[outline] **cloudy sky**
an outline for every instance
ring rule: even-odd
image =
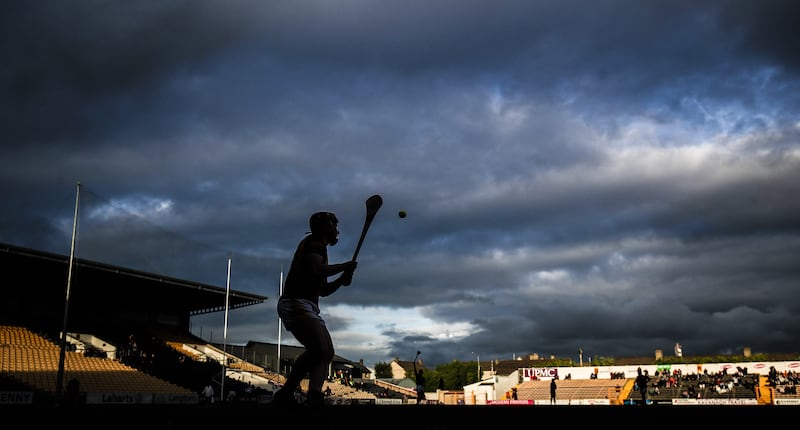
[[[329,252],[332,262],[350,260],[364,219],[366,197],[380,193],[384,201],[361,250],[354,283],[320,302],[340,356],[367,364],[412,358],[419,349],[427,366],[454,360],[510,359],[529,354],[574,358],[651,356],[657,348],[670,356],[677,341],[686,355],[799,351],[800,333],[800,35],[796,24],[800,3],[793,1],[636,0],[482,1],[473,0],[111,1],[23,1],[2,3],[0,49],[0,133],[0,242],[69,255],[76,196],[80,204],[76,256],[225,287],[230,257],[230,288],[269,297],[264,304],[229,311],[226,331],[223,312],[192,319],[192,331],[216,342],[297,342],[279,327],[275,310],[282,276],[313,212],[326,209],[339,215],[342,238]]]

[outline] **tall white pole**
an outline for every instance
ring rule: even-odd
[[[477,362],[477,374],[478,380],[480,383],[481,379],[480,362],[479,354],[474,353],[476,352],[471,352],[472,355],[476,356]]]
[[[281,332],[282,334],[281,319],[279,315],[278,320],[278,333],[277,356],[277,371],[279,375],[281,372],[280,363],[281,365]],[[281,269],[279,281],[279,299],[283,292],[283,276],[282,265]]]
[[[226,372],[228,356],[227,350],[227,338],[228,320],[229,300],[230,284],[231,262],[231,258],[229,255],[228,259],[227,272],[226,287],[225,310],[223,336],[223,359],[222,374],[220,388],[220,402],[225,400],[224,384],[226,376]]]
[[[73,268],[74,254],[77,231],[77,226],[79,209],[80,189],[80,181],[77,185],[73,223],[68,272],[66,289],[65,294],[65,302],[62,327],[60,339],[60,351],[57,375],[56,388],[57,402],[61,401],[63,390],[63,382],[64,374],[66,345],[68,321],[68,314],[70,293]]]

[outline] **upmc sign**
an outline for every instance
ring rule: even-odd
[[[523,378],[527,380],[532,380],[544,378],[558,378],[558,368],[522,368]]]

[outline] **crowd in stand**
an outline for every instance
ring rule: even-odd
[[[771,366],[768,375],[768,384],[772,387],[774,387],[776,391],[782,394],[793,395],[797,395],[796,387],[800,380],[800,376],[797,372],[791,371],[778,372],[773,365]]]
[[[627,378],[624,371],[620,372],[611,372],[610,375],[610,379],[625,379]],[[594,377],[595,380],[597,378],[597,374],[595,372]]]
[[[748,390],[754,390],[758,383],[757,376],[749,377],[747,368],[738,366],[735,373],[729,374],[726,369],[711,374],[707,370],[702,373],[692,373],[684,375],[679,369],[675,369],[671,372],[657,370],[654,375],[648,393],[653,396],[658,396],[663,388],[675,388],[682,389],[681,398],[700,398],[704,392],[713,396],[733,393],[736,387],[743,387]]]

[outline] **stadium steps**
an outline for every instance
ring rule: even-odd
[[[30,387],[35,390],[56,394],[60,355],[60,347],[50,340],[23,327],[4,325],[0,325],[0,373],[12,380]],[[76,352],[65,351],[63,381],[78,380],[81,393],[129,393],[190,395],[194,392],[139,371],[114,359],[95,357],[88,357]]]
[[[612,404],[616,404],[627,395],[626,390],[630,390],[629,386],[633,385],[633,379],[597,379],[581,380],[573,379],[557,380],[557,387],[556,400],[581,400],[608,399]],[[535,380],[533,381],[525,381],[517,385],[517,395],[519,400],[533,400],[537,403],[550,402],[550,380]]]

